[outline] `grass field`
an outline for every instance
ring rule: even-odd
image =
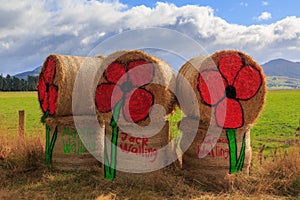
[[[13,134],[18,130],[18,110],[25,110],[26,114],[26,132],[27,136],[34,136],[44,133],[44,126],[40,123],[40,119],[42,114],[37,97],[37,92],[0,92],[0,133]]]
[[[277,148],[288,150],[286,154],[282,154],[274,159],[266,159],[262,165],[258,165],[257,157],[253,155],[253,169],[250,177],[233,177],[230,191],[218,191],[212,192],[197,182],[187,182],[183,177],[181,171],[177,171],[171,166],[168,173],[161,175],[159,180],[155,177],[148,176],[140,180],[120,179],[110,182],[103,179],[102,170],[87,172],[78,171],[74,172],[58,171],[47,168],[44,163],[44,157],[45,129],[40,120],[42,114],[39,105],[36,92],[4,93],[0,92],[0,199],[17,199],[21,198],[28,199],[94,199],[98,197],[102,199],[189,199],[193,198],[200,199],[239,199],[247,197],[249,199],[300,199],[300,145],[294,147],[284,141],[292,141],[299,138],[296,134],[296,130],[299,126],[300,112],[300,91],[269,91],[267,95],[267,104],[261,116],[251,131],[251,140],[254,153],[258,152],[262,144],[267,145],[264,154],[270,154]],[[26,141],[17,137],[11,142],[6,136],[17,134],[18,118],[18,110],[26,110]],[[182,117],[178,110],[172,118],[171,127],[172,132],[176,132],[176,121]],[[8,152],[5,147],[1,149],[4,144],[10,147],[10,157],[1,160],[1,152]]]
[[[291,141],[295,139],[300,139],[300,137],[296,137],[296,130],[300,125],[300,90],[290,90],[288,91],[269,91],[267,95],[267,102],[264,110],[261,116],[251,131],[252,147],[256,150],[261,147],[262,144],[266,144],[266,149],[270,149],[275,148],[279,145],[282,147],[286,147],[283,142],[289,140]],[[276,140],[282,142],[273,142]]]
[[[251,131],[252,146],[254,150],[258,150],[262,144],[266,144],[266,150],[276,148],[278,145],[285,148],[284,141],[296,139],[295,135],[297,127],[300,126],[300,90],[289,90],[287,91],[269,91],[267,95],[267,101],[266,106],[261,116]],[[13,134],[17,131],[18,123],[18,110],[26,110],[26,132],[27,136],[31,136],[42,135],[44,132],[44,126],[41,124],[40,120],[42,113],[39,106],[36,92],[10,92],[8,93],[0,92],[0,133]],[[174,115],[173,119],[178,120],[181,116],[179,112]],[[173,123],[172,130],[176,131],[175,123]],[[283,142],[275,142],[279,140]]]

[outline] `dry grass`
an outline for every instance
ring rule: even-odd
[[[257,165],[258,162],[254,162],[251,172],[251,176],[244,176],[239,174],[232,176],[232,184],[231,191],[241,193],[248,195],[266,194],[290,197],[300,197],[300,146],[292,148],[287,152],[277,154],[277,156],[267,160],[261,165]]]
[[[101,168],[91,171],[60,171],[51,169],[44,165],[44,141],[39,138],[31,138],[15,137],[15,138],[0,136],[0,199],[14,199],[27,198],[34,199],[38,198],[43,199],[150,199],[259,199],[296,199],[300,197],[300,145],[284,153],[277,153],[277,156],[272,159],[265,160],[262,165],[258,164],[257,157],[253,156],[254,159],[250,177],[239,174],[231,175],[227,177],[230,183],[229,190],[224,190],[224,187],[216,185],[211,188],[201,182],[189,181],[185,179],[181,170],[172,165],[163,170],[154,173],[141,176],[119,173],[120,176],[113,181],[108,181],[104,180]]]
[[[0,165],[3,169],[14,170],[27,170],[39,167],[43,163],[44,157],[44,140],[38,137],[31,138],[23,137],[17,134],[14,136],[3,136],[3,134],[0,134]]]

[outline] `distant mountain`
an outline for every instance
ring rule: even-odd
[[[300,62],[293,62],[283,59],[277,59],[268,62],[262,65],[264,71],[267,77],[268,76],[284,76],[289,78],[293,78],[300,79]]]
[[[300,62],[293,62],[283,59],[275,59],[277,60],[272,60],[262,65],[265,75],[266,73],[267,79],[267,84],[269,89],[300,89]],[[29,71],[17,74],[15,76],[21,79],[23,79],[27,80],[27,76],[38,76],[40,72],[40,67],[38,67],[32,71]]]
[[[35,70],[25,72],[19,73],[15,75],[14,76],[20,79],[28,80],[27,79],[27,77],[30,76],[38,76],[40,72],[41,66],[34,69]]]

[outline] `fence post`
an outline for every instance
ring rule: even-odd
[[[25,121],[26,123],[25,117],[26,119],[25,115],[25,111],[24,110],[20,110],[19,113],[19,135],[23,137],[25,136]]]

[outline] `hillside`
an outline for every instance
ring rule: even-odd
[[[296,89],[300,89],[300,79],[286,77],[284,76],[267,76],[266,81],[267,81],[267,85],[268,89],[273,90],[287,90]]]
[[[269,76],[284,76],[289,78],[293,78],[300,79],[300,62],[293,62],[283,59],[275,59],[277,60],[272,60],[262,65],[263,68],[266,75]]]
[[[39,67],[38,67],[31,71],[27,71],[25,72],[19,73],[15,75],[14,76],[20,79],[28,80],[27,79],[27,77],[30,76],[37,76],[39,75],[41,66]]]

